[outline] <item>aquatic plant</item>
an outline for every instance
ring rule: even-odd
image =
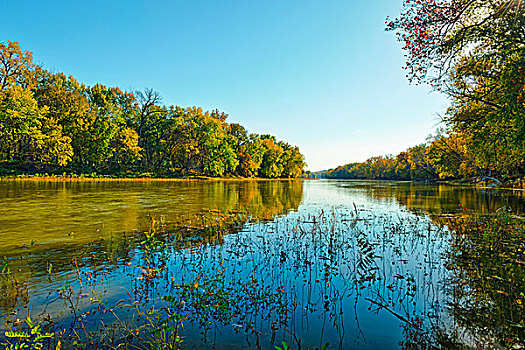
[[[19,323],[18,329],[7,331],[5,333],[6,342],[0,344],[4,346],[6,350],[21,350],[23,349],[40,350],[44,347],[44,343],[48,340],[54,337],[54,333],[44,332],[41,325],[33,322],[29,316],[24,321]],[[56,349],[60,349],[60,345],[58,345]]]
[[[488,318],[494,341],[506,344],[522,344],[519,315],[523,315],[521,288],[524,225],[520,219],[501,212],[497,217],[457,216],[430,216],[404,211],[380,213],[355,205],[351,208],[312,207],[309,211],[277,217],[273,220],[257,220],[241,210],[226,212],[211,210],[173,222],[152,214],[149,218],[149,229],[131,235],[124,246],[118,246],[119,258],[115,258],[111,245],[98,252],[81,251],[71,263],[70,277],[50,304],[62,303],[71,317],[52,317],[50,332],[54,332],[54,341],[69,346],[117,348],[123,346],[142,349],[178,349],[195,344],[217,345],[217,332],[224,333],[251,348],[325,348],[327,340],[341,347],[367,343],[367,337],[358,320],[365,304],[369,313],[394,316],[403,332],[402,346],[406,348],[433,348],[437,346],[474,346],[484,336],[482,315],[491,310],[494,314]],[[116,299],[112,298],[108,291],[116,282],[126,288]],[[58,279],[61,267],[57,264],[49,274]],[[355,328],[351,339],[345,329],[350,326]],[[502,255],[495,259],[491,255],[495,251]],[[451,314],[455,323],[450,325]]]

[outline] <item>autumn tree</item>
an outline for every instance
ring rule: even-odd
[[[412,81],[421,81],[425,79],[431,83],[438,85],[445,83],[451,68],[463,58],[471,55],[493,57],[497,60],[505,57],[511,52],[522,52],[525,41],[525,25],[524,6],[522,0],[405,0],[403,4],[403,9],[401,15],[393,20],[387,20],[387,30],[394,31],[399,39],[404,45],[407,60],[405,68],[408,72],[408,78]]]
[[[238,124],[227,124],[227,113],[218,110],[206,111],[198,107],[187,108],[161,105],[160,94],[152,89],[130,93],[100,84],[88,86],[63,73],[53,73],[33,63],[31,53],[20,49],[17,42],[0,43],[0,158],[1,163],[17,163],[20,167],[38,169],[46,167],[51,171],[97,172],[108,173],[138,172],[162,176],[187,176],[192,175],[225,176],[231,175],[277,177],[297,177],[302,174],[304,163],[303,157],[298,148],[276,140],[274,136],[249,134],[245,128]]]
[[[102,166],[111,167],[116,167],[121,170],[130,166],[141,158],[140,153],[142,149],[138,144],[138,133],[127,125],[136,113],[135,99],[133,95],[122,91],[118,88],[109,88],[100,84],[96,84],[95,86],[87,88],[85,93],[90,107],[90,112],[93,116],[90,127],[89,152],[91,161],[98,169]]]
[[[299,151],[299,147],[294,147],[285,142],[280,141],[279,145],[283,150],[283,154],[281,157],[281,161],[283,165],[283,169],[280,177],[287,178],[297,178],[301,176],[303,172],[305,165],[304,157]]]
[[[276,178],[280,177],[283,171],[283,165],[281,159],[284,151],[283,148],[278,145],[274,136],[268,135],[260,135],[262,145],[264,148],[264,153],[263,157],[259,171],[259,175],[266,178]]]
[[[396,156],[395,177],[397,179],[401,180],[405,180],[410,179],[410,165],[408,159],[408,153],[406,152],[401,152]]]
[[[0,155],[7,160],[17,160],[25,162],[31,162],[36,165],[41,164],[48,164],[65,165],[70,161],[73,154],[70,138],[62,134],[62,128],[53,117],[48,115],[48,107],[39,107],[37,102],[34,98],[32,92],[19,86],[14,86],[0,90]]]
[[[233,137],[226,132],[227,127],[221,119],[214,118],[206,113],[204,116],[200,131],[200,135],[204,135],[202,144],[203,164],[203,170],[206,175],[213,176],[221,176],[233,173],[239,162],[233,147],[234,142]]]
[[[17,42],[7,41],[7,45],[0,42],[0,89],[5,89],[16,85],[25,88],[33,88],[35,83],[34,71],[35,67],[33,60],[32,53],[28,51],[22,51],[18,43]]]
[[[142,146],[144,143],[144,133],[156,123],[152,121],[152,117],[156,114],[160,113],[160,105],[161,99],[160,94],[152,89],[148,88],[143,91],[136,91],[135,94],[139,103],[139,110],[136,116],[135,125],[138,133],[139,139],[139,146]]]
[[[440,130],[436,135],[432,136],[431,141],[426,151],[427,157],[440,178],[444,179],[449,178],[467,178],[472,176],[476,176],[479,171],[475,164],[475,160],[468,146],[468,135],[444,130]]]
[[[39,70],[37,76],[38,80],[35,90],[35,98],[38,102],[39,108],[47,107],[49,117],[55,119],[63,129],[63,133],[71,139],[71,144],[74,153],[72,159],[73,163],[81,168],[89,166],[93,158],[90,153],[90,146],[92,135],[90,128],[94,120],[94,116],[90,111],[90,106],[85,94],[86,87],[82,84],[78,83],[72,76],[68,77],[62,73],[54,74],[44,70]]]
[[[521,0],[409,0],[404,3],[403,11],[399,17],[387,23],[387,29],[395,32],[399,40],[404,43],[407,60],[405,68],[410,81],[427,82],[450,97],[452,105],[444,117],[445,124],[455,132],[462,134],[469,140],[468,145],[476,156],[476,164],[481,171],[493,171],[501,178],[508,176],[516,169],[523,169],[525,154],[525,98],[525,6]]]

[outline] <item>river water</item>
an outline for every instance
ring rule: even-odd
[[[521,215],[525,210],[525,199],[521,192],[404,182],[315,180],[311,181],[55,182],[13,181],[0,183],[0,253],[4,274],[0,276],[0,319],[3,329],[13,327],[13,320],[23,319],[29,311],[34,318],[52,320],[53,329],[80,330],[92,332],[88,338],[104,337],[100,325],[126,319],[145,336],[140,340],[126,339],[125,332],[111,341],[147,342],[153,332],[137,324],[137,308],[117,306],[141,305],[147,310],[155,310],[150,317],[157,323],[152,329],[161,329],[163,319],[178,320],[171,326],[187,348],[272,348],[283,341],[308,350],[330,343],[330,348],[347,349],[407,348],[451,340],[474,347],[485,343],[497,348],[497,341],[474,326],[454,306],[463,301],[466,285],[454,284],[458,273],[450,254],[454,242],[444,219],[451,215],[493,214],[503,211]],[[200,229],[182,238],[180,227]],[[228,221],[228,227],[216,226],[223,220]]]

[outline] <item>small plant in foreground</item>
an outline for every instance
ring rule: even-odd
[[[43,348],[45,339],[53,338],[54,333],[49,333],[43,332],[40,324],[34,324],[30,317],[27,317],[25,321],[29,329],[26,331],[21,330],[7,331],[5,332],[6,342],[1,344],[8,350],[30,349],[39,350]],[[60,349],[60,346],[56,347]]]

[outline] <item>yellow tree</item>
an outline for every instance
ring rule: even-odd
[[[31,52],[21,50],[18,42],[7,41],[7,45],[0,42],[0,87],[2,90],[17,85],[26,88],[33,88],[35,84],[33,57]]]
[[[0,91],[0,153],[5,160],[31,161],[35,163],[65,165],[70,161],[73,154],[70,138],[62,134],[62,129],[55,119],[49,116],[47,107],[39,107],[37,102],[33,97],[32,92],[19,86],[13,86]]]

